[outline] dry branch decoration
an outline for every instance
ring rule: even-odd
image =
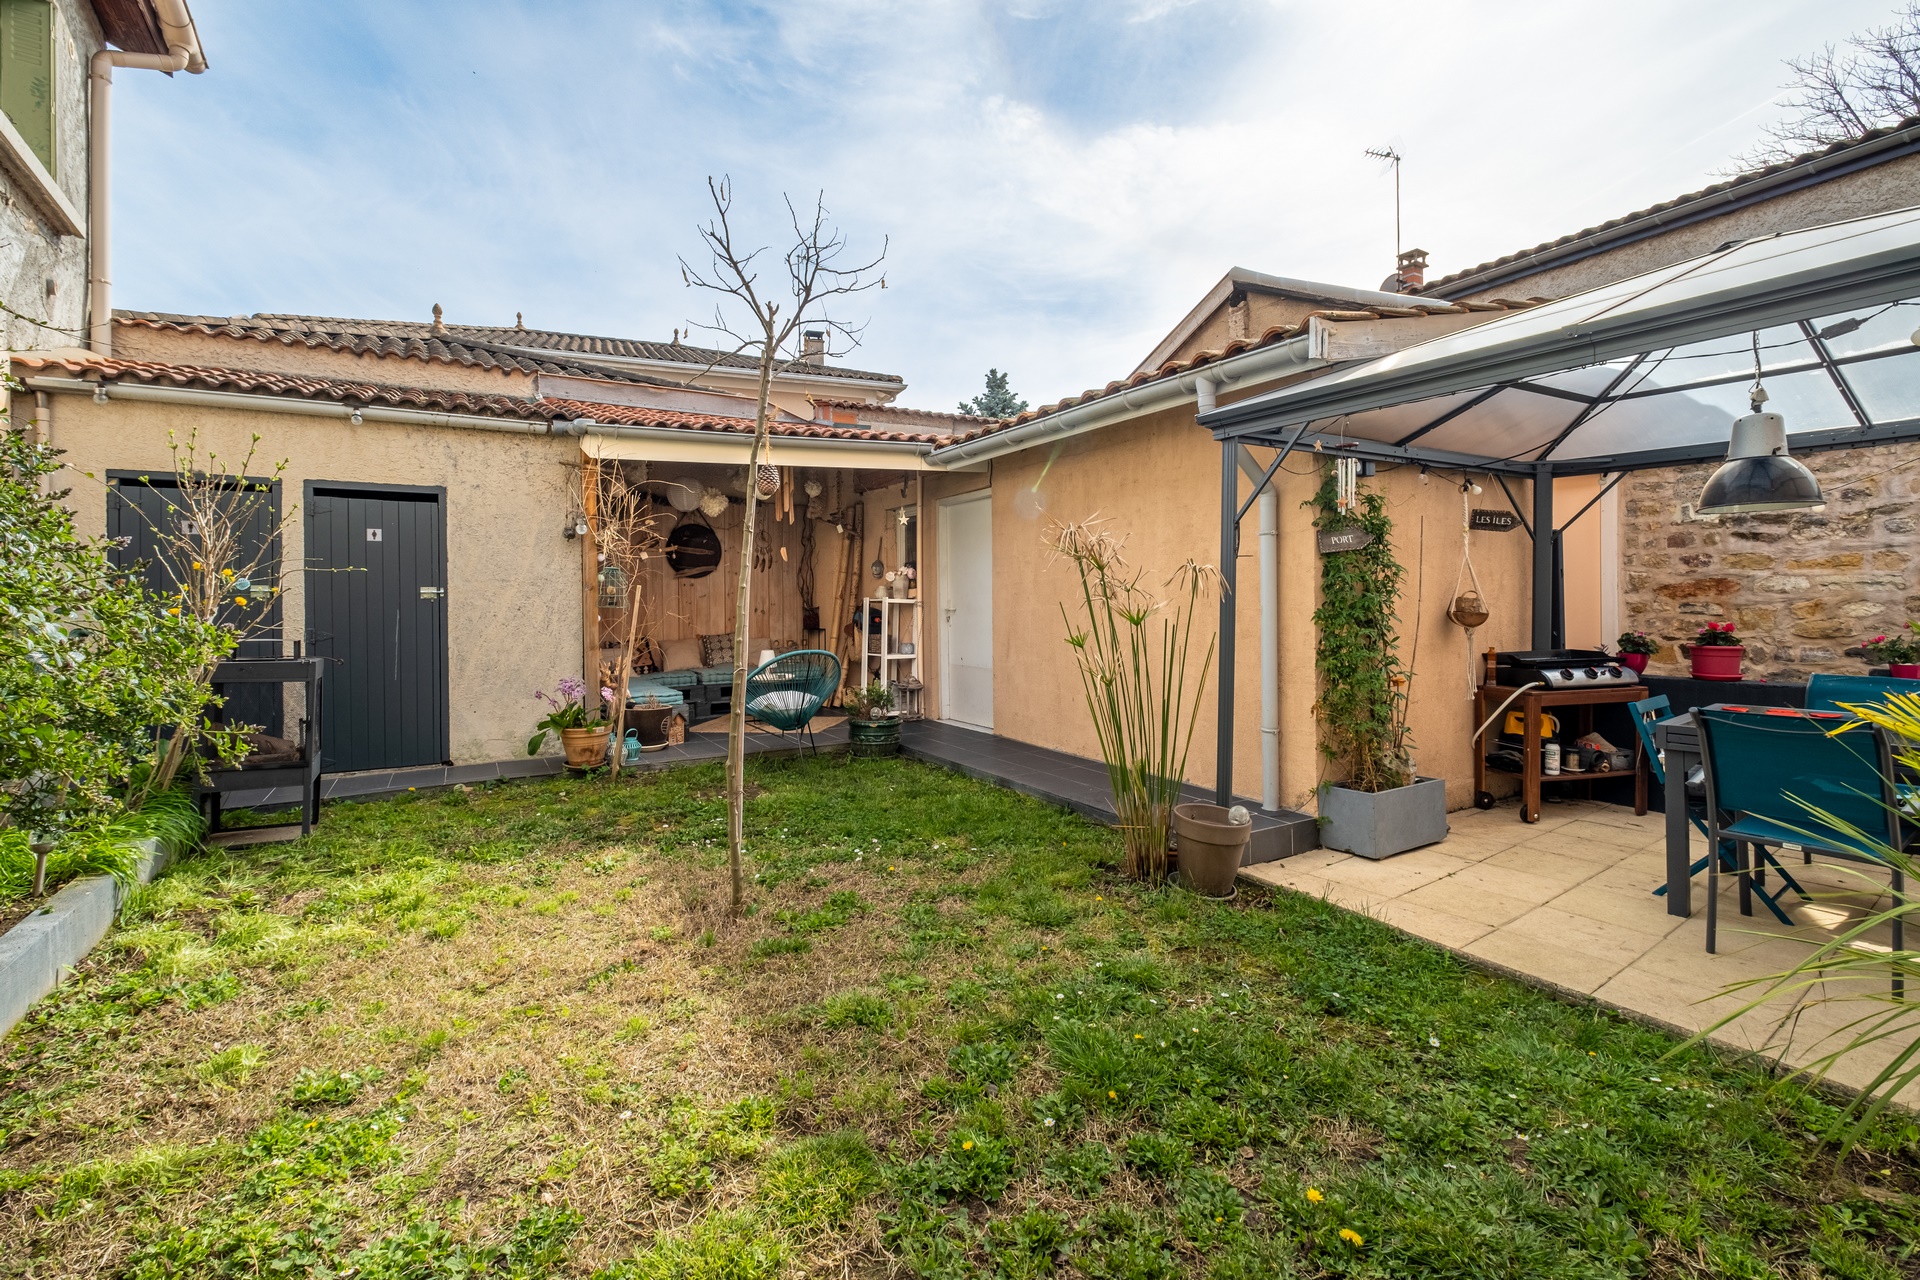
[[[731,354],[754,353],[758,368],[755,432],[748,461],[740,476],[745,502],[735,614],[734,659],[727,774],[730,905],[735,915],[741,910],[744,892],[741,857],[744,832],[745,685],[748,671],[749,617],[759,486],[750,482],[769,461],[770,395],[774,367],[804,325],[821,331],[827,356],[844,355],[858,344],[862,328],[833,317],[827,309],[831,299],[885,286],[884,276],[875,275],[887,251],[852,266],[840,265],[846,250],[845,236],[828,225],[823,195],[817,196],[809,217],[802,218],[790,199],[784,200],[794,240],[784,254],[785,281],[763,286],[757,262],[769,251],[765,246],[749,250],[737,244],[732,219],[733,196],[730,178],[707,179],[715,215],[697,230],[710,259],[705,269],[680,261],[685,285],[719,295],[711,323],[694,325],[731,341]]]
[[[241,641],[270,624],[280,591],[282,535],[294,519],[297,505],[276,514],[275,499],[288,465],[283,458],[264,477],[253,474],[262,436],[251,435],[246,453],[230,468],[212,448],[202,446],[196,429],[183,442],[170,430],[168,437],[174,491],[162,521],[148,521],[160,566],[172,580],[177,604],[171,607],[205,623],[216,624]],[[196,741],[207,743],[224,759],[244,752],[240,738],[246,726],[177,725],[143,793],[152,794],[168,789]],[[212,664],[194,672],[195,681],[205,686],[213,677]]]
[[[1113,792],[1127,875],[1156,883],[1167,871],[1168,827],[1183,788],[1188,754],[1218,638],[1210,635],[1196,675],[1190,675],[1194,627],[1203,601],[1221,581],[1215,568],[1188,560],[1163,585],[1170,598],[1158,598],[1143,586],[1144,572],[1127,564],[1123,554],[1124,540],[1095,517],[1079,523],[1055,523],[1047,539],[1055,554],[1074,563],[1081,587],[1080,618],[1060,606]],[[1148,624],[1158,621],[1157,635]]]
[[[596,468],[583,468],[581,475],[595,485],[592,522],[593,544],[598,550],[602,567],[619,570],[626,585],[626,624],[614,674],[615,706],[611,768],[616,775],[622,766],[626,718],[628,677],[632,673],[636,642],[643,633],[651,634],[654,602],[643,575],[651,560],[664,554],[671,513],[657,510],[644,478],[634,478],[620,462],[604,461]]]

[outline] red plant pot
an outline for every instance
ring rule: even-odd
[[[1893,663],[1889,665],[1889,675],[1894,678],[1913,679],[1920,680],[1920,663]]]
[[[1717,681],[1736,681],[1742,678],[1741,668],[1745,650],[1741,645],[1696,645],[1691,648],[1691,673],[1694,679]]]
[[[1621,664],[1637,673],[1644,673],[1648,665],[1649,654],[1627,652],[1619,655]]]

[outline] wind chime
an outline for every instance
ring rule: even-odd
[[[1336,459],[1335,466],[1336,494],[1336,509],[1343,514],[1353,511],[1358,506],[1358,484],[1361,468],[1360,460],[1356,457],[1344,456]]]
[[[1464,480],[1461,487],[1463,508],[1463,560],[1456,577],[1455,594],[1448,611],[1450,619],[1465,629],[1468,679],[1467,697],[1471,698],[1477,687],[1473,637],[1474,631],[1488,621],[1490,613],[1482,596],[1476,570],[1471,559],[1471,495],[1481,492],[1480,486]],[[1461,590],[1463,580],[1472,583],[1466,591]]]

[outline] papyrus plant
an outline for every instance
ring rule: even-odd
[[[1055,525],[1047,537],[1052,550],[1075,566],[1081,587],[1077,610],[1064,601],[1060,606],[1115,799],[1127,875],[1154,882],[1166,875],[1168,832],[1173,806],[1179,802],[1189,749],[1218,638],[1210,633],[1196,670],[1193,664],[1194,632],[1201,604],[1219,578],[1214,568],[1187,561],[1162,584],[1163,598],[1143,587],[1144,572],[1128,564],[1123,555],[1124,539],[1096,519]]]
[[[1844,1022],[1812,1039],[1815,1055],[1795,1073],[1811,1081],[1825,1078],[1845,1059],[1870,1051],[1885,1059],[1844,1113],[1850,1125],[1841,1136],[1843,1149],[1851,1148],[1895,1097],[1920,1076],[1920,954],[1913,950],[1914,931],[1920,928],[1920,902],[1893,896],[1889,905],[1856,918],[1845,929],[1811,945],[1808,954],[1789,970],[1728,985],[1725,992],[1752,997],[1699,1034],[1701,1039],[1764,1005],[1786,1005],[1781,1025],[1791,1042],[1809,1008],[1827,1006],[1844,1010]],[[1910,895],[1915,889],[1916,862],[1905,850],[1888,846],[1885,829],[1865,830],[1801,796],[1786,796],[1808,814],[1806,826],[1789,826],[1815,846],[1841,840],[1872,853],[1884,866],[1836,864],[1876,897],[1885,893],[1887,872],[1899,871]],[[1920,695],[1895,693],[1878,704],[1839,704],[1855,718],[1830,732],[1830,737],[1869,723],[1887,731],[1895,743],[1891,758],[1901,771],[1920,770]],[[1871,937],[1888,929],[1897,919],[1903,923],[1908,939],[1905,950],[1890,951]],[[1909,824],[1918,817],[1910,799],[1900,805]]]

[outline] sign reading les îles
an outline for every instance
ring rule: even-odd
[[[1373,534],[1357,526],[1338,529],[1319,531],[1317,535],[1318,552],[1328,554],[1365,548],[1374,541]]]
[[[1470,518],[1470,527],[1475,530],[1509,531],[1516,527],[1518,522],[1516,514],[1510,511],[1473,509]]]

